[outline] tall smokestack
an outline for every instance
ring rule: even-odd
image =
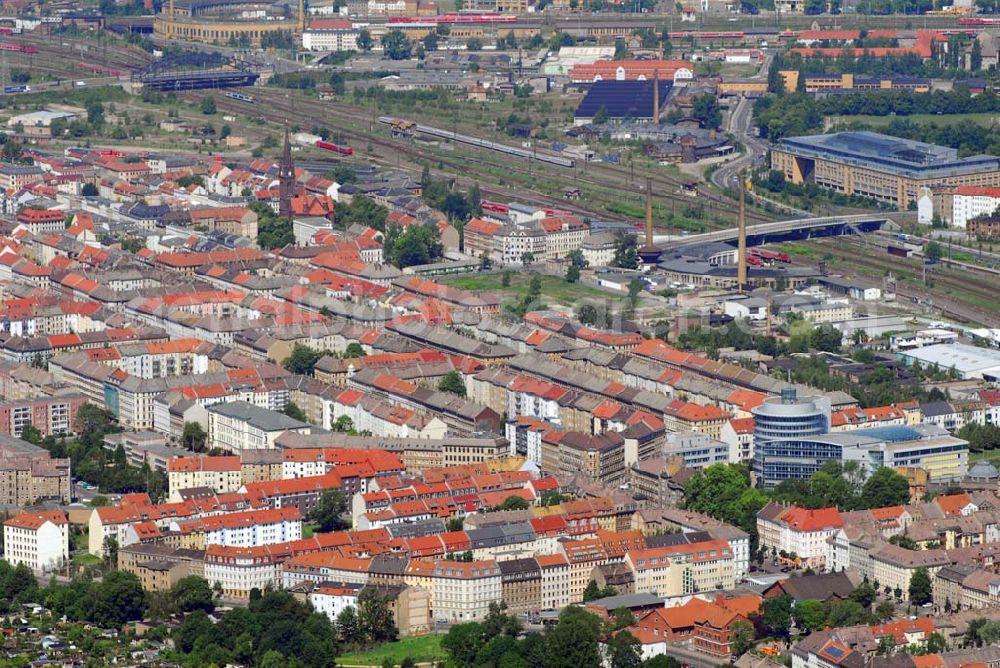
[[[304,0],[299,0],[298,5],[298,11],[297,30],[300,35],[305,32],[305,5]]]
[[[646,182],[646,209],[645,232],[645,244],[647,248],[653,247],[653,225],[651,185],[651,178],[647,177]]]
[[[654,83],[653,90],[654,94],[653,113],[653,123],[658,125],[660,113],[659,104],[659,82],[658,69],[654,73]]]
[[[746,236],[745,186],[744,178],[742,173],[738,174],[739,198],[738,239],[738,284],[739,292],[744,292],[747,282],[747,259]]]

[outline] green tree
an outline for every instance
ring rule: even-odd
[[[615,234],[615,249],[612,264],[617,267],[633,269],[638,268],[640,261],[637,244],[637,239],[634,235],[622,232]]]
[[[796,623],[800,628],[811,632],[823,629],[826,624],[827,616],[825,608],[820,601],[812,600],[805,600],[796,604],[793,610],[793,617]]]
[[[909,597],[912,602],[917,605],[922,605],[932,600],[932,585],[929,573],[926,568],[921,567],[914,570],[908,588]]]
[[[892,619],[895,614],[895,607],[890,601],[882,601],[876,606],[875,613],[875,617],[881,621],[886,622]]]
[[[482,625],[474,622],[453,625],[441,641],[441,646],[450,658],[453,664],[457,666],[476,666],[476,659],[486,640]]]
[[[385,34],[382,39],[383,52],[390,60],[406,60],[410,58],[412,53],[412,43],[401,30],[395,29]]]
[[[363,29],[359,31],[356,41],[358,48],[365,52],[369,52],[373,49],[374,43],[370,31],[366,29]]]
[[[292,418],[301,422],[308,422],[306,414],[298,405],[291,401],[289,401],[285,406],[282,412],[287,416]]]
[[[762,604],[761,623],[769,629],[772,634],[780,636],[787,636],[791,625],[792,615],[792,606],[793,600],[788,594],[769,599],[765,599]]]
[[[548,635],[548,641],[551,647],[559,649],[546,665],[546,668],[572,668],[597,667],[602,664],[598,646],[601,630],[601,619],[594,615],[580,608],[571,606],[561,612],[557,626],[553,627]]]
[[[217,109],[215,101],[212,96],[206,96],[202,98],[200,105],[201,113],[208,115],[212,115],[216,113]]]
[[[312,376],[314,372],[315,365],[326,353],[315,350],[304,344],[296,343],[293,348],[292,352],[282,363],[283,367],[291,373]]]
[[[335,420],[331,426],[331,431],[338,433],[350,433],[354,432],[354,425],[352,419],[347,415],[341,415]]]
[[[878,645],[876,651],[877,656],[887,657],[892,656],[895,652],[896,644],[895,637],[890,635],[879,637]]]
[[[570,264],[567,268],[565,275],[565,280],[569,283],[573,284],[578,282],[580,278],[580,269],[574,264]]]
[[[530,506],[527,500],[519,496],[511,495],[506,498],[498,507],[498,510],[506,511],[517,510],[527,510]]]
[[[307,517],[308,521],[315,524],[318,531],[323,532],[329,532],[343,529],[346,525],[343,516],[347,508],[346,496],[340,488],[329,488],[322,492]]]
[[[363,346],[357,342],[352,342],[347,345],[343,354],[344,359],[362,358],[366,356]]]
[[[23,425],[20,436],[24,440],[35,445],[41,444],[43,437],[39,429],[33,423],[27,423]]]
[[[402,233],[395,236],[398,231],[394,229],[390,245],[390,234],[388,230],[385,246],[388,261],[400,268],[418,265],[428,264],[443,256],[443,247],[440,241],[440,233],[437,227],[433,225],[410,225]]]
[[[103,581],[92,590],[93,598],[88,603],[92,611],[89,617],[94,623],[103,628],[119,628],[129,621],[142,619],[145,608],[145,595],[140,582],[135,575],[123,571],[113,570],[104,576]]]
[[[180,579],[171,589],[170,594],[177,609],[186,613],[201,610],[210,613],[216,608],[212,589],[207,581],[203,577],[192,575]]]
[[[185,448],[194,452],[203,452],[206,448],[208,435],[204,430],[201,424],[197,422],[185,422],[182,433],[181,442]]]
[[[935,263],[940,261],[943,255],[941,244],[936,241],[930,241],[927,245],[924,251],[924,255],[928,262]]]
[[[395,624],[393,614],[389,606],[388,595],[372,587],[364,587],[358,597],[358,611],[359,627],[362,634],[370,643],[381,643],[395,640],[398,635],[398,630]]]
[[[984,618],[975,618],[968,621],[967,629],[963,639],[963,646],[968,647],[981,647],[983,643],[982,639],[979,633],[982,627],[988,623],[988,620]]]
[[[908,504],[910,499],[909,484],[906,478],[891,468],[883,467],[874,472],[864,484],[861,494],[861,502],[864,508],[875,508]]]
[[[81,189],[81,195],[84,197],[96,197],[100,194],[97,187],[93,182],[84,183]]]
[[[456,370],[452,370],[445,374],[439,382],[437,390],[465,397],[467,393],[465,384],[462,375]]]
[[[983,646],[990,647],[1000,646],[1000,621],[994,620],[990,620],[978,627],[977,631],[977,635]]]
[[[869,616],[865,607],[855,600],[847,599],[836,603],[832,606],[829,617],[830,626],[837,627],[850,626],[865,623]]]
[[[578,249],[575,249],[566,254],[566,258],[571,264],[581,269],[586,268],[589,264],[588,260],[586,259],[582,250]]]
[[[607,648],[608,664],[610,668],[638,668],[642,667],[641,644],[628,630],[621,630],[610,638],[607,642]]]
[[[740,657],[754,647],[756,637],[753,626],[749,623],[741,620],[734,623],[730,628],[733,650],[733,654]]]
[[[362,639],[356,609],[352,606],[348,606],[341,611],[338,615],[335,622],[338,636],[342,642],[351,644],[360,643]]]
[[[877,597],[877,592],[868,580],[864,579],[849,595],[850,600],[857,602],[865,611],[870,610],[872,605]]]
[[[756,536],[756,514],[769,500],[763,492],[750,486],[749,471],[746,466],[739,464],[717,464],[708,467],[692,476],[685,484],[684,500],[686,509],[704,513],[723,521],[736,525],[754,537]]]

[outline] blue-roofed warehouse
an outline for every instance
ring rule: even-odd
[[[654,116],[654,90],[657,88],[652,80],[619,81],[615,80],[603,80],[592,83],[576,112],[574,119],[575,126],[590,124],[602,109],[608,121],[635,120],[652,120]],[[662,112],[664,104],[672,86],[672,81],[660,80],[658,88],[659,103],[657,108]]]

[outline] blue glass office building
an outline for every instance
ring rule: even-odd
[[[806,478],[819,469],[825,460],[840,458],[840,448],[833,444],[826,446],[815,438],[829,432],[831,413],[830,399],[821,396],[799,399],[794,388],[788,388],[782,392],[781,397],[768,399],[754,410],[754,467],[760,487],[771,487],[788,478]]]

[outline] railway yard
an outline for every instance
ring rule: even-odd
[[[179,91],[151,103],[135,96],[114,104],[131,115],[155,115],[166,106],[178,117],[193,124],[209,121],[198,109],[208,95],[235,134],[246,135],[250,146],[279,138],[285,129],[307,133],[320,127],[329,131],[331,140],[300,147],[296,160],[317,173],[367,163],[417,176],[427,165],[463,191],[477,184],[484,198],[496,201],[516,201],[614,223],[639,226],[644,213],[647,182],[651,184],[654,232],[661,240],[736,226],[738,208],[733,191],[720,189],[733,178],[711,178],[712,169],[695,172],[660,163],[627,147],[616,160],[593,160],[553,151],[547,141],[523,141],[500,131],[490,118],[521,114],[560,128],[581,98],[579,91],[567,90],[546,95],[542,104],[530,98],[484,102],[449,101],[439,109],[393,102],[392,96],[343,95],[321,100],[314,90],[296,90],[268,84],[235,89]],[[997,308],[988,286],[998,272],[979,262],[946,261],[931,267],[925,284],[921,257],[890,257],[878,236],[796,241],[809,252],[793,258],[796,263],[824,258],[829,268],[879,282],[891,271],[898,296],[967,322],[988,322]],[[5,70],[27,69],[36,75],[24,100],[48,100],[44,95],[76,86],[91,88],[74,91],[78,98],[103,86],[122,86],[157,59],[150,52],[99,31],[93,34],[52,36],[29,33],[0,35],[0,56]],[[780,24],[761,18],[742,20],[737,31],[726,18],[703,17],[696,28],[679,32],[668,17],[629,17],[630,28],[669,27],[670,39],[715,48],[779,41],[808,28],[938,28],[976,32],[984,27],[944,16],[904,17],[894,16],[782,17]],[[596,29],[613,29],[616,23],[596,18],[547,16],[542,19],[519,19],[509,27],[584,35]],[[789,217],[788,208],[755,204],[751,196],[745,219],[751,225]],[[127,141],[127,145],[160,149],[176,147],[171,138],[151,131],[143,140]],[[749,105],[734,106],[741,116],[731,129],[750,139]],[[760,140],[755,139],[750,164],[764,159]],[[851,215],[865,210],[844,206],[834,210]],[[2,101],[16,109],[19,99],[13,95]],[[154,36],[154,44],[169,46],[169,42]],[[118,145],[95,137],[94,143]],[[982,280],[968,281],[970,273]]]

